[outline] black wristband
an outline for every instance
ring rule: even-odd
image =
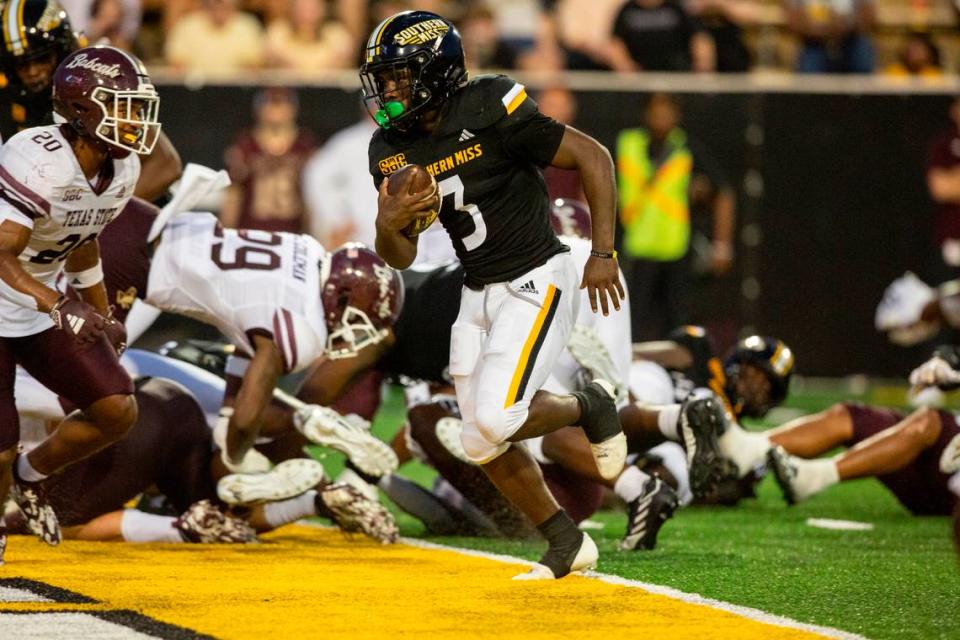
[[[616,259],[618,254],[616,250],[614,250],[611,252],[603,252],[595,250],[591,250],[590,256],[605,259]]]

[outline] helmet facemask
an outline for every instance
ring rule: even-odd
[[[151,153],[159,137],[161,126],[159,119],[159,97],[152,84],[142,84],[135,90],[117,90],[105,87],[98,87],[91,92],[90,99],[101,108],[102,116],[100,122],[92,133],[98,138],[113,146],[143,155]]]
[[[422,115],[434,100],[434,93],[423,81],[424,72],[434,58],[433,51],[421,50],[402,58],[381,62],[364,64],[360,72],[364,103],[368,111],[379,126],[385,129],[393,128],[403,131],[408,130]]]
[[[342,359],[354,357],[364,348],[380,343],[388,334],[388,329],[378,329],[371,321],[366,313],[359,309],[348,305],[344,310],[338,324],[334,327],[329,329],[325,354],[330,359]]]

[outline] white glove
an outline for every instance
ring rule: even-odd
[[[918,367],[911,373],[909,378],[911,385],[915,388],[935,387],[954,385],[960,384],[960,373],[953,369],[949,363],[937,354]]]
[[[254,449],[249,449],[241,460],[235,461],[230,458],[227,453],[227,437],[229,422],[234,410],[229,407],[223,407],[213,429],[213,440],[220,450],[223,463],[232,473],[259,474],[268,472],[272,467],[272,463],[262,454]]]
[[[908,271],[902,276],[893,281],[886,289],[882,299],[877,308],[875,316],[875,325],[877,330],[883,332],[910,327],[921,320],[922,313],[927,304],[936,299],[937,295],[934,289],[923,282],[913,273]]]

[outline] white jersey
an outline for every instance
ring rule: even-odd
[[[57,124],[27,129],[15,135],[0,148],[0,223],[9,220],[32,229],[30,241],[20,256],[21,265],[32,276],[47,286],[60,289],[58,280],[67,257],[73,249],[89,239],[97,237],[101,231],[123,208],[132,196],[140,171],[140,160],[133,154],[123,159],[109,159],[92,185],[86,178],[68,142]],[[33,299],[14,290],[0,281],[0,336],[12,337],[36,334],[53,326],[48,316],[37,311]]]
[[[210,213],[184,213],[171,220],[164,229],[150,269],[146,302],[168,312],[189,316],[216,327],[242,352],[253,355],[253,335],[262,335],[272,339],[281,350],[286,372],[301,370],[322,354],[326,344],[327,332],[320,295],[320,271],[318,265],[328,254],[317,241],[307,235],[224,229]]]

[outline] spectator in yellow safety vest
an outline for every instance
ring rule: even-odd
[[[688,136],[680,126],[681,109],[678,100],[669,94],[655,93],[649,97],[644,107],[644,126],[620,131],[617,142],[617,162],[620,217],[623,232],[622,239],[621,264],[630,289],[633,339],[637,341],[660,339],[673,327],[688,323],[687,299],[690,276],[690,205],[691,187],[703,177],[709,182],[714,194],[712,201],[713,231],[709,269],[715,275],[722,275],[731,269],[733,258],[733,234],[735,215],[735,200],[733,192],[712,155]]]

